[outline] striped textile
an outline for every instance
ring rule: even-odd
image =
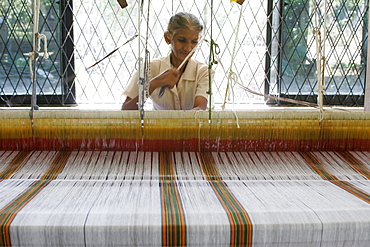
[[[370,152],[365,151],[263,152],[141,152],[119,151],[74,151],[68,152],[46,151],[0,151],[0,246],[292,246],[370,246],[370,183],[369,179],[370,165]]]

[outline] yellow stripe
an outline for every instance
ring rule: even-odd
[[[25,159],[29,156],[31,152],[27,151],[21,151],[16,155],[8,165],[0,174],[0,181],[6,179],[7,179],[17,170],[21,167]]]
[[[17,213],[23,208],[46,186],[62,171],[65,165],[70,153],[63,152],[59,152],[55,157],[51,164],[49,168],[42,177],[43,179],[38,180],[31,184],[24,192],[19,195],[4,207],[0,211],[0,233],[2,237],[0,239],[0,246],[11,246],[10,234],[9,231],[10,225]],[[18,157],[12,160],[22,163],[24,158]]]
[[[161,152],[160,155],[160,168],[159,166],[160,174],[161,186],[162,230],[162,246],[186,246],[186,228],[185,215],[179,192],[177,186],[175,179],[173,165],[173,154],[169,152]]]
[[[302,157],[304,157],[307,162],[322,178],[329,181],[333,184],[346,191],[366,202],[370,204],[370,194],[345,181],[341,181],[335,176],[326,171],[322,163],[312,154],[308,152],[301,152]],[[343,156],[347,158],[345,159],[350,159],[350,156],[349,156],[344,153]]]
[[[339,152],[339,155],[349,164],[359,173],[366,177],[368,179],[370,179],[370,172],[365,165],[352,155],[351,153],[347,152]]]
[[[211,153],[200,153],[200,157],[201,165],[206,177],[220,202],[226,212],[229,220],[231,233],[230,240],[230,246],[252,246],[252,240],[253,226],[247,212],[230,190],[222,179],[215,166],[215,162],[213,158]]]
[[[300,154],[305,160],[310,167],[320,175],[323,179],[328,180],[338,180],[337,177],[332,174],[328,173],[322,164],[312,153],[308,152],[300,152]]]

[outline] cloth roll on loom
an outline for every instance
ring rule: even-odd
[[[146,112],[143,124],[137,111],[77,111],[49,110],[35,111],[31,122],[27,110],[0,110],[0,217],[1,235],[0,246],[322,246],[370,246],[370,114],[358,110],[344,111],[288,110],[269,110],[230,112],[214,112],[210,121],[207,112],[181,111]]]

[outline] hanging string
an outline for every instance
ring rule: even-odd
[[[145,101],[149,96],[149,87],[150,69],[150,54],[148,48],[149,31],[149,27],[150,9],[150,0],[148,0],[146,25],[147,29],[146,28],[145,45],[145,54],[144,67],[145,85],[144,89],[145,91]]]
[[[142,122],[143,120],[143,94],[142,96],[143,88],[144,75],[143,64],[143,59],[141,56],[141,22],[142,4],[143,4],[141,0],[138,0],[138,14],[137,12],[138,18],[137,22],[138,28],[138,37],[139,35],[138,44],[138,75],[139,79],[138,83],[139,93],[138,104],[138,108],[140,112],[140,118]]]
[[[224,102],[222,106],[221,105],[222,110],[224,110],[227,102],[227,99],[230,100],[230,93],[229,91],[232,84],[230,83],[234,80],[237,80],[237,76],[235,72],[233,72],[232,68],[234,64],[235,55],[238,38],[239,30],[242,14],[242,6],[241,4],[240,11],[240,12],[237,24],[237,28],[235,33],[235,37],[233,49],[231,59],[229,71],[228,80],[225,93]],[[233,88],[232,86],[233,105],[234,105],[234,100],[235,100]]]
[[[214,64],[217,64],[217,61],[215,59],[215,53],[216,55],[220,53],[220,50],[218,44],[215,43],[213,39],[213,13],[214,9],[213,4],[213,0],[211,0],[211,12],[210,31],[210,45],[209,64],[208,68],[209,80],[209,88],[208,92],[209,96],[209,121],[211,121],[212,115],[212,79],[213,81],[212,74],[212,69]]]
[[[321,120],[322,118],[323,108],[325,89],[325,72],[324,74],[326,61],[325,54],[325,45],[324,43],[326,39],[326,33],[325,29],[326,25],[327,3],[326,0],[324,2],[324,18],[323,39],[322,41],[321,34],[321,33],[319,25],[319,8],[318,3],[314,0],[314,4],[315,8],[314,7],[315,23],[314,31],[315,35],[316,47],[317,70],[318,86],[316,91],[318,94],[318,104],[320,112]]]
[[[230,88],[233,88],[237,84],[240,88],[249,93],[267,98],[275,100],[283,101],[299,105],[309,106],[310,107],[319,108],[318,104],[304,101],[296,100],[279,96],[275,96],[261,93],[255,91],[243,85],[243,83],[239,82],[237,74],[233,72],[229,74],[230,82]],[[222,62],[220,58],[217,56],[217,63],[220,64],[223,70],[226,71],[225,67]]]
[[[281,97],[270,95],[260,93],[250,89],[250,88],[244,86],[244,85],[237,81],[235,81],[236,85],[237,83],[241,88],[247,92],[257,95],[262,96],[266,98],[283,101],[300,105],[302,105],[316,108],[320,108],[318,106],[318,104],[313,103],[304,101],[296,100],[288,98]]]
[[[145,43],[144,52],[145,54],[143,59],[140,55],[141,53],[141,39],[139,38],[138,50],[139,54],[138,64],[139,82],[138,80],[139,93],[138,108],[140,112],[140,118],[143,126],[145,110],[144,112],[144,105],[146,100],[148,96],[148,80],[150,63],[149,58],[148,46],[149,24],[149,16],[150,0],[148,0],[147,19],[146,21],[147,27],[145,38]],[[141,37],[141,18],[143,11],[144,0],[141,0],[141,5],[139,0],[138,7],[138,36]]]
[[[31,107],[30,114],[30,119],[33,120],[33,111],[40,109],[37,105],[36,84],[37,61],[39,56],[42,55],[46,60],[49,56],[47,49],[47,40],[45,35],[38,32],[39,24],[40,1],[41,0],[34,0],[33,5],[33,51],[28,53],[23,54],[30,57],[29,62],[29,66],[32,85]],[[44,53],[38,53],[41,48],[41,39],[43,39],[44,45]]]
[[[307,106],[316,108],[320,110],[320,118],[322,118],[323,108],[323,94],[325,94],[325,87],[324,70],[322,64],[326,65],[325,51],[325,47],[321,38],[321,33],[318,27],[317,21],[318,9],[315,1],[315,5],[316,29],[315,27],[317,50],[317,71],[319,83],[318,84],[318,89],[316,90],[319,94],[319,100],[318,104],[287,98],[264,94],[255,91],[245,86],[238,81],[238,77],[236,73],[232,70],[232,66],[234,62],[235,55],[236,45],[239,29],[242,13],[242,6],[241,6],[239,18],[236,32],[236,36],[233,49],[231,60],[231,64],[229,70],[228,81],[225,94],[224,102],[221,107],[224,111],[227,101],[227,97],[230,101],[230,87],[231,91],[236,83],[244,90],[249,93],[250,93],[267,98],[283,101],[295,104]],[[325,13],[327,13],[327,1],[325,1]],[[323,40],[326,41],[326,33],[324,28],[324,36]],[[326,23],[326,14],[324,18],[324,23]],[[222,67],[223,67],[222,63],[218,57],[218,59]],[[326,24],[323,25],[326,26]],[[233,97],[234,100],[234,94]]]
[[[232,83],[233,81],[234,85],[232,84],[231,83],[232,87],[236,84],[240,86],[240,88],[249,93],[260,96],[270,99],[282,101],[291,103],[295,104],[300,105],[311,107],[318,109],[320,109],[320,108],[318,104],[304,101],[296,100],[288,98],[284,98],[284,97],[270,95],[257,92],[245,86],[237,80],[237,78],[233,77],[231,81]],[[324,110],[321,111],[320,117],[321,121],[323,118],[323,114]],[[328,106],[324,106],[332,109],[335,109],[334,107]],[[348,110],[342,109],[337,109],[343,111],[348,112]],[[220,61],[220,63],[222,67],[222,63]]]

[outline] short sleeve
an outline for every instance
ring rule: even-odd
[[[138,72],[136,71],[130,81],[127,87],[123,93],[123,94],[132,99],[138,96]]]
[[[196,80],[198,83],[195,94],[195,98],[197,96],[202,96],[207,99],[208,99],[209,83],[209,71],[207,66],[203,64],[198,64],[199,67]],[[215,74],[213,70],[211,70],[211,78],[213,82],[214,74]]]

